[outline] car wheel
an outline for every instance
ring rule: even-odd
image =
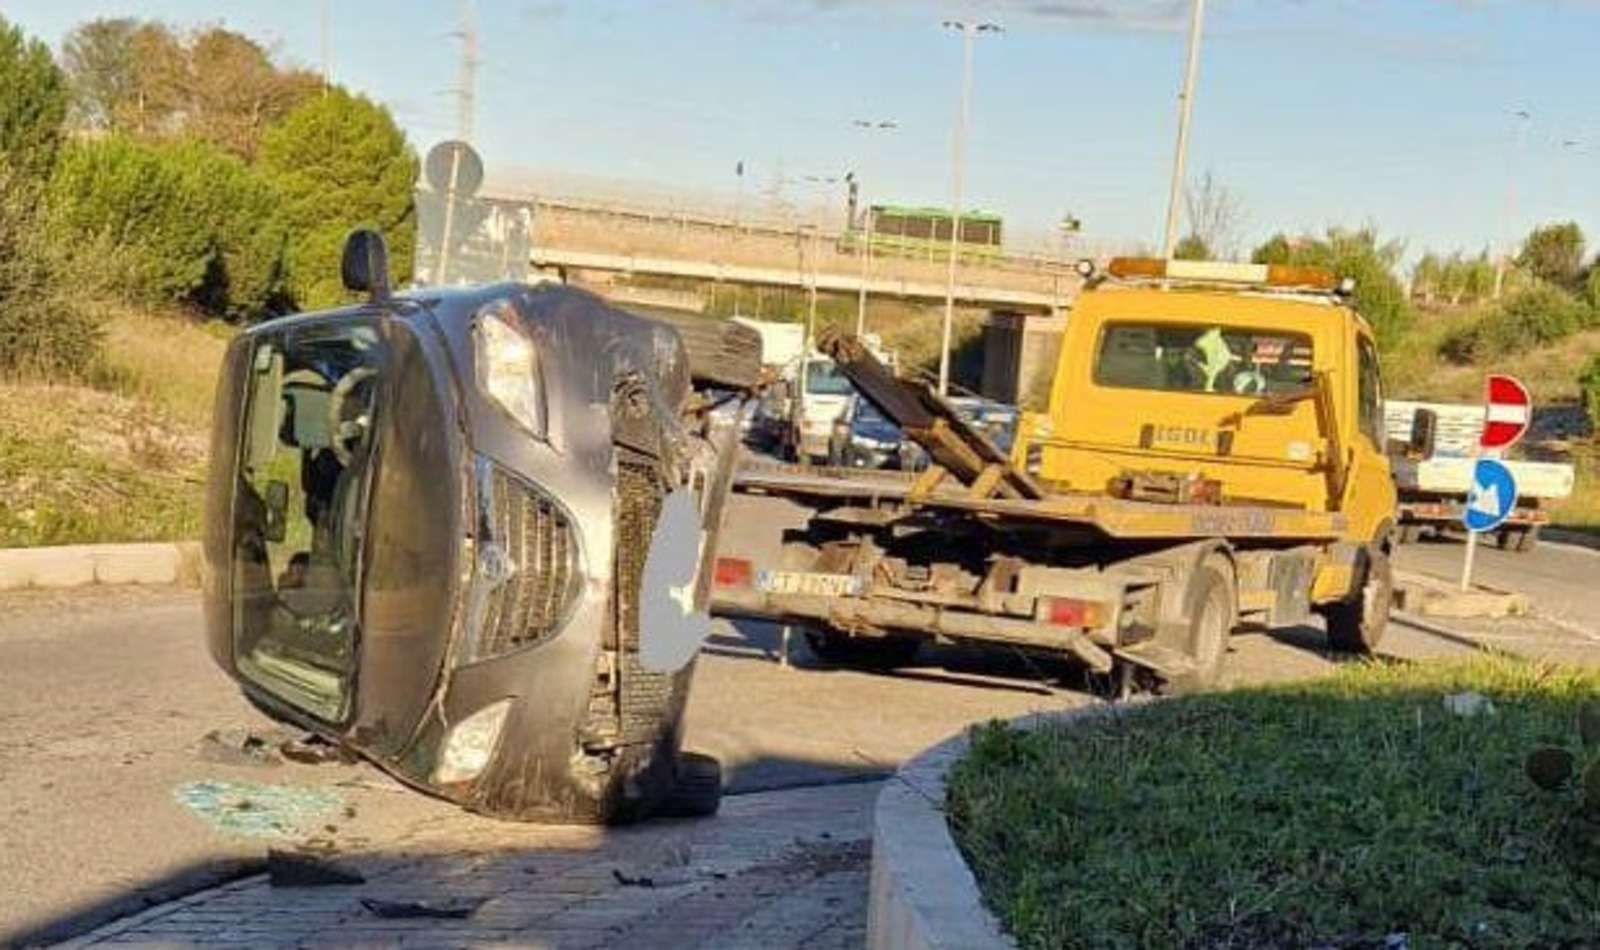
[[[740,389],[752,388],[760,381],[762,370],[762,352],[760,335],[755,329],[729,320],[689,311],[649,308],[629,309],[629,313],[672,326],[678,333],[688,355],[691,375],[697,381]]]
[[[692,752],[681,752],[676,767],[674,787],[655,813],[664,817],[705,817],[713,815],[719,810],[723,789],[722,769],[719,760],[711,756]]]

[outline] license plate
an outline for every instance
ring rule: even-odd
[[[791,594],[802,594],[833,597],[858,595],[865,590],[864,580],[852,574],[768,570],[758,571],[754,582],[757,589],[770,593]]]

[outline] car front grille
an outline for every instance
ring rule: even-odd
[[[544,493],[495,467],[486,484],[486,497],[480,501],[480,517],[489,523],[480,525],[480,540],[477,549],[479,583],[488,587],[474,645],[473,658],[486,658],[538,643],[556,632],[564,621],[576,595],[577,542],[570,518]]]

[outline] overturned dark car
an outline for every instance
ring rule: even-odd
[[[218,386],[207,511],[205,605],[210,652],[258,708],[356,752],[415,787],[492,816],[526,820],[629,821],[652,815],[715,812],[722,784],[716,760],[681,750],[681,719],[706,616],[717,539],[738,433],[713,429],[707,391],[747,387],[759,371],[759,340],[707,331],[703,317],[682,335],[667,322],[637,317],[573,286],[514,283],[390,293],[382,240],[372,232],[356,232],[345,251],[345,285],[371,296],[365,304],[267,321],[234,340]]]

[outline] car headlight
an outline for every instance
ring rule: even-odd
[[[502,699],[473,713],[453,726],[446,737],[439,762],[431,776],[436,784],[454,784],[475,779],[488,765],[497,747],[511,704],[511,699]]]
[[[508,305],[497,303],[480,311],[474,325],[476,375],[479,388],[512,417],[519,425],[536,438],[545,438],[547,418],[542,375],[537,349]]]

